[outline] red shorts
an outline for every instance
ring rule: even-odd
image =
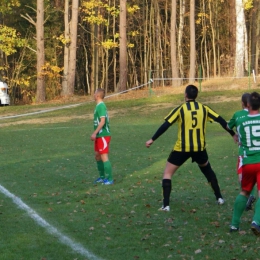
[[[94,150],[100,154],[108,154],[109,152],[109,145],[111,138],[111,136],[106,136],[104,137],[99,137],[95,139],[94,146]]]
[[[242,168],[243,164],[242,163],[242,159],[243,157],[242,156],[238,156],[237,167],[237,174],[242,174]]]
[[[243,170],[242,177],[241,186],[243,191],[244,190],[250,192],[253,188],[256,182],[257,184],[258,191],[260,188],[260,163],[256,163],[254,164],[250,164],[244,165],[242,166]]]

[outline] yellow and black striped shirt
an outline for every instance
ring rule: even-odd
[[[176,151],[188,152],[192,152],[201,151],[205,149],[206,144],[205,137],[206,125],[206,121],[215,121],[220,116],[209,107],[198,102],[193,100],[190,100],[176,108],[171,111],[164,119],[171,124],[178,122],[178,138],[173,148]]]

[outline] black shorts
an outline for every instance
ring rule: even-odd
[[[195,162],[200,165],[204,164],[208,161],[208,157],[206,149],[205,150],[196,152],[186,152],[172,151],[169,156],[167,160],[170,163],[175,165],[180,166],[187,160],[190,158],[192,158],[192,162]]]

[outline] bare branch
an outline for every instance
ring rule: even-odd
[[[25,6],[33,10],[33,12],[34,10],[36,14],[37,10],[30,6],[26,5]]]
[[[21,14],[21,18],[22,17],[28,21],[35,26],[36,26],[36,22],[26,13],[26,15],[25,16]]]
[[[50,16],[48,14],[48,17],[44,20],[44,24],[45,24]]]
[[[37,51],[33,49],[29,46],[28,45],[25,47],[36,53]]]

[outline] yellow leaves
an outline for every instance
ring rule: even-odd
[[[131,43],[128,43],[127,46],[129,48],[134,48],[135,45]]]
[[[115,33],[114,36],[115,40],[116,39],[120,37],[119,33]]]
[[[86,8],[86,12],[91,12],[91,10],[97,7],[101,7],[105,5],[101,2],[103,1],[92,0],[88,0],[90,1],[83,1],[82,4],[82,8],[83,6],[85,10]]]
[[[8,3],[10,7],[19,7],[20,5],[20,1],[18,0],[8,0]]]
[[[16,30],[10,27],[0,25],[0,49],[8,56],[16,52],[16,48],[19,47],[21,47],[25,45],[25,40],[20,38]]]
[[[112,39],[109,39],[105,41],[100,44],[106,49],[110,49],[118,47],[120,45],[118,43],[113,41]]]
[[[20,5],[20,1],[18,0],[1,0],[0,7],[1,13],[10,13],[12,12],[12,8],[15,7],[19,7]]]
[[[110,12],[111,15],[116,17],[119,16],[120,12],[121,11],[117,8],[113,6],[111,7],[107,5],[105,5],[106,8],[108,12]]]
[[[244,8],[245,10],[249,10],[249,9],[253,8],[253,0],[243,0]]]
[[[48,61],[42,68],[42,70],[41,75],[51,77],[51,78],[54,77],[60,77],[60,72],[63,71],[63,68],[59,67],[55,65],[51,65]]]
[[[139,32],[137,31],[132,31],[128,34],[134,37],[137,36],[139,36]]]
[[[85,18],[84,16],[83,20],[88,22],[91,24],[96,24],[100,25],[101,24],[108,25],[107,13],[108,14],[109,13],[112,15],[118,15],[119,13],[119,9],[114,8],[116,7],[111,7],[101,1],[91,0],[89,1],[83,1],[81,11],[85,14]]]
[[[200,18],[196,20],[195,23],[197,24],[201,24],[201,19]]]
[[[99,24],[97,25],[103,24],[107,25],[107,19],[104,19],[102,15],[100,14],[93,14],[83,19],[85,21],[87,21],[91,24]]]
[[[70,44],[71,40],[70,38],[65,38],[63,34],[62,34],[58,37],[55,38],[60,41],[65,45]]]
[[[133,14],[134,13],[140,9],[139,6],[135,5],[131,6],[130,5],[127,9],[127,10],[129,14]]]
[[[11,81],[12,84],[9,85],[15,85],[29,87],[30,83],[30,78],[32,77],[28,77],[24,78],[21,78],[14,80]]]
[[[208,18],[209,18],[209,15],[205,13],[198,13],[198,17],[200,17],[203,18],[201,17]]]
[[[116,17],[118,17],[120,13],[120,7],[116,6],[110,6],[106,3],[101,2],[103,1],[90,0],[88,1],[83,1],[81,10],[85,15],[86,16],[82,19],[92,24],[103,24],[108,25],[108,19],[109,15]],[[132,15],[138,11],[140,9],[138,5],[131,5],[133,6],[128,6],[127,9],[128,14]]]

